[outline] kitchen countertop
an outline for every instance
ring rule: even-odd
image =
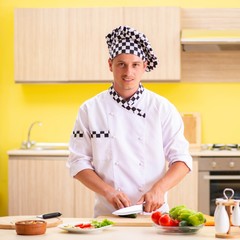
[[[0,239],[8,240],[31,239],[31,240],[38,239],[45,240],[43,239],[52,240],[72,240],[76,239],[89,240],[104,240],[109,239],[120,240],[133,239],[144,240],[148,239],[155,240],[167,240],[180,239],[204,239],[206,240],[215,239],[215,231],[214,227],[207,226],[203,227],[200,231],[193,235],[192,234],[188,235],[173,234],[171,235],[163,234],[159,233],[155,227],[132,227],[115,226],[99,232],[85,234],[77,233],[69,233],[57,227],[47,228],[45,235],[31,236],[23,236],[17,235],[15,230],[0,229]],[[63,218],[63,223],[87,221],[89,219]],[[231,233],[240,233],[240,229],[235,227],[231,229]]]
[[[66,156],[66,158],[69,154],[69,151],[67,150],[31,150],[19,149],[15,149],[7,152],[9,156]]]
[[[14,149],[16,150],[12,150],[8,151],[8,155],[17,156],[17,155],[22,156],[66,156],[66,158],[69,154],[69,151],[67,150],[30,150]],[[202,151],[200,147],[192,147],[194,148],[190,148],[190,152],[193,157],[204,157],[211,156],[209,157],[219,156],[219,157],[223,156],[232,157],[230,156],[236,157],[240,157],[240,151],[233,151],[223,150],[219,151],[203,150]]]

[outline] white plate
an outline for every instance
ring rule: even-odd
[[[159,233],[166,234],[194,234],[198,232],[204,225],[204,224],[197,226],[185,226],[181,227],[169,226],[163,226],[154,224],[154,225]]]
[[[76,225],[84,223],[84,224],[91,223],[89,222],[72,222],[68,223],[60,224],[58,227],[61,229],[65,230],[69,232],[76,233],[88,233],[99,232],[104,230],[110,227],[112,227],[112,225],[108,225],[103,227],[97,228],[87,228],[73,227]]]

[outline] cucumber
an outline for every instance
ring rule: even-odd
[[[132,218],[137,218],[137,214],[129,214],[125,215],[118,215],[119,217]]]

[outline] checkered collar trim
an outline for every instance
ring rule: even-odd
[[[113,86],[112,85],[109,89],[109,93],[117,103],[118,103],[124,108],[131,111],[136,114],[144,118],[146,117],[146,113],[143,113],[142,110],[133,106],[140,98],[144,91],[144,87],[140,84],[138,89],[136,93],[128,100],[125,100],[115,91]]]

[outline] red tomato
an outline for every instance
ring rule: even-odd
[[[151,216],[151,218],[154,223],[159,225],[159,220],[162,214],[160,213],[162,212],[157,211],[155,212],[153,212]]]
[[[170,219],[170,226],[179,226],[179,221],[175,219]]]
[[[169,214],[164,214],[160,217],[159,222],[159,224],[163,226],[171,226],[171,216],[170,218]]]
[[[90,228],[93,226],[89,223],[85,223],[87,224],[82,223],[80,224],[75,225],[75,227],[84,228]]]

